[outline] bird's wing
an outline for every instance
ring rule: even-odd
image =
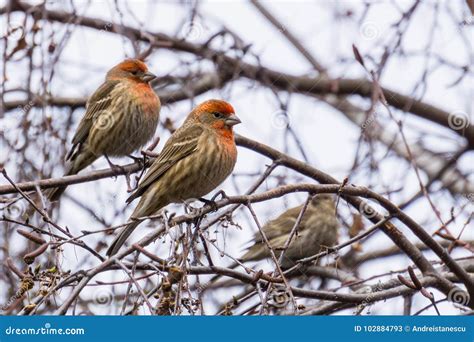
[[[177,130],[167,142],[159,155],[150,168],[134,193],[127,199],[127,203],[129,203],[144,193],[150,185],[158,180],[168,170],[179,161],[193,153],[198,149],[198,141],[203,132],[203,127],[196,125],[191,125],[178,130]]]
[[[271,240],[276,237],[281,235],[285,235],[290,233],[293,227],[296,222],[298,216],[301,211],[303,206],[302,205],[289,209],[275,219],[272,220],[265,224],[262,229],[264,232],[268,240]],[[256,232],[254,236],[254,243],[262,243],[263,241],[262,237],[260,232]],[[303,221],[299,223],[302,225]]]
[[[79,149],[81,144],[85,142],[88,137],[91,128],[98,115],[109,107],[113,100],[112,92],[120,81],[107,81],[100,86],[93,94],[88,101],[86,111],[80,123],[72,140],[73,145],[67,155],[65,160],[73,159],[75,152]]]

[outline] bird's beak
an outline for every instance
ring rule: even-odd
[[[149,82],[153,80],[157,77],[156,75],[150,72],[147,72],[143,74],[142,79],[143,81],[148,82]]]
[[[225,119],[225,121],[226,125],[231,126],[237,125],[237,124],[241,123],[241,120],[234,114],[231,115]]]

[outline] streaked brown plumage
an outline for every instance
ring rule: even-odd
[[[139,203],[130,217],[140,217],[152,215],[162,208],[171,203],[178,203],[193,198],[201,198],[213,190],[227,178],[232,171],[236,162],[237,154],[232,127],[240,122],[231,105],[224,101],[218,100],[209,100],[199,105],[190,113],[181,127],[177,129],[166,143],[162,151],[148,171],[135,192],[127,199],[128,204],[136,198],[141,197]],[[120,231],[106,253],[110,256],[117,253],[120,248],[140,222],[136,222],[128,225]]]
[[[294,265],[294,262],[300,259],[314,255],[328,247],[334,246],[337,242],[338,238],[338,229],[339,225],[335,213],[335,204],[332,195],[328,194],[318,194],[313,197],[309,203],[303,216],[296,234],[294,235],[288,248],[284,253],[282,264],[282,268],[288,268]],[[284,246],[289,236],[304,205],[299,205],[286,211],[278,217],[265,224],[262,229],[278,259]],[[253,245],[248,250],[241,259],[242,262],[249,261],[260,260],[271,257],[267,246],[263,240],[260,232],[256,232],[252,241]]]
[[[127,59],[114,67],[107,73],[105,82],[99,87],[89,99],[86,107],[86,111],[80,123],[72,140],[72,146],[66,157],[67,161],[65,175],[74,175],[91,164],[102,155],[117,157],[129,155],[146,144],[153,137],[158,124],[161,105],[158,97],[149,84],[156,76],[149,72],[147,67],[142,61],[134,59]],[[58,187],[49,192],[48,197],[51,201],[57,200],[67,187]]]

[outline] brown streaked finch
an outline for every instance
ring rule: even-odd
[[[127,59],[115,66],[107,73],[105,81],[93,94],[89,99],[86,106],[86,111],[80,123],[72,140],[72,146],[67,154],[65,175],[74,175],[91,164],[101,156],[110,157],[120,157],[129,155],[143,146],[153,138],[158,124],[161,105],[160,100],[148,82],[157,77],[149,71],[145,63],[137,59]],[[67,187],[59,187],[49,191],[48,198],[52,201],[58,200]]]
[[[288,247],[284,252],[283,258],[281,266],[285,269],[292,267],[297,260],[314,255],[336,244],[338,240],[338,232],[339,224],[335,212],[335,203],[332,194],[317,194],[310,200],[301,220],[297,230],[297,234],[293,235],[291,242]],[[303,205],[289,209],[275,219],[271,220],[261,228],[264,233],[278,260],[284,247],[302,209]],[[270,252],[262,237],[260,232],[256,232],[252,240],[252,245],[240,260],[243,262],[260,260],[271,257]]]
[[[233,126],[241,122],[239,118],[235,115],[233,107],[225,101],[212,99],[202,103],[192,110],[185,120],[182,126],[177,129],[166,143],[161,152],[150,168],[134,193],[127,200],[127,204],[140,196],[140,201],[131,215],[131,219],[151,215],[171,203],[178,203],[194,198],[201,198],[215,189],[229,176],[235,165],[237,157],[237,151],[234,139]],[[129,236],[140,223],[138,221],[129,224],[120,231],[110,246],[106,254],[110,256],[116,254]]]

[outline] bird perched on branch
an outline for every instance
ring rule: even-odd
[[[297,260],[315,255],[324,250],[337,244],[339,224],[336,215],[336,210],[333,195],[329,194],[317,194],[311,198],[287,249],[284,248],[303,208],[304,204],[289,209],[276,218],[266,223],[262,229],[278,261],[284,249],[283,259],[280,265],[282,269],[288,269],[295,265]],[[243,256],[239,260],[240,264],[250,261],[256,261],[271,258],[271,253],[259,230],[250,241],[251,245]],[[222,276],[218,275],[212,278],[209,282],[214,284]],[[236,262],[227,267],[233,269],[240,265]],[[219,284],[219,286],[225,286],[221,283]]]
[[[66,157],[67,161],[65,175],[74,175],[91,164],[102,155],[108,159],[109,156],[119,157],[129,155],[144,145],[153,138],[158,124],[161,105],[159,98],[148,83],[156,78],[142,61],[135,59],[127,59],[115,66],[107,73],[105,81],[94,93],[89,99],[86,106],[86,112],[81,121],[72,140],[72,146]],[[52,201],[58,200],[67,187],[58,187],[48,192],[48,198]]]
[[[338,229],[339,225],[335,213],[335,203],[332,194],[317,194],[310,200],[297,229],[297,233],[293,235],[291,242],[288,247],[284,252],[281,268],[287,268],[292,267],[297,260],[317,254],[326,248],[336,245],[338,238]],[[301,205],[296,207],[289,209],[275,219],[271,220],[261,228],[264,233],[278,260],[293,228],[304,205]],[[261,232],[256,232],[252,240],[252,245],[240,260],[243,262],[250,261],[260,260],[271,257],[269,249],[262,237]]]
[[[162,151],[152,165],[134,193],[127,200],[127,204],[139,197],[141,198],[130,218],[135,218],[152,215],[162,208],[171,203],[177,203],[193,198],[201,198],[219,186],[231,173],[236,162],[237,154],[233,131],[233,126],[241,122],[239,118],[235,115],[233,107],[227,102],[220,100],[208,100],[197,106],[187,117],[181,127],[177,129],[166,143]],[[109,256],[116,254],[129,236],[140,222],[133,222],[121,230],[112,243],[107,252]]]

